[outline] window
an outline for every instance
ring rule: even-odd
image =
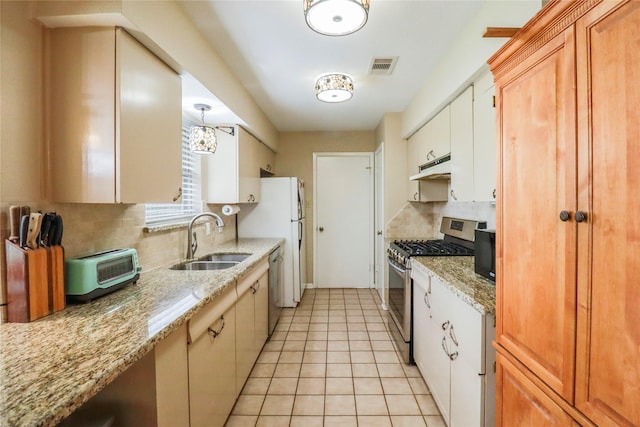
[[[201,162],[200,155],[191,152],[189,144],[189,131],[194,122],[183,116],[182,127],[182,197],[177,203],[145,204],[145,222],[147,226],[157,226],[173,224],[187,221],[196,214],[202,212],[201,187]]]

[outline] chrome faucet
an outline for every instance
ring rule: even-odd
[[[218,231],[221,231],[221,228],[225,226],[224,222],[220,216],[215,213],[211,212],[204,212],[194,216],[190,221],[188,225],[188,230],[187,249],[186,260],[192,260],[197,248],[197,242],[195,234],[192,230],[195,221],[202,217],[208,216],[215,219]]]

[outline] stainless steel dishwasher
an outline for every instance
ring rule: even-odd
[[[273,333],[276,324],[279,318],[282,308],[281,298],[282,292],[283,266],[282,248],[280,246],[270,253],[269,258],[269,306],[268,310],[269,320],[269,337]]]

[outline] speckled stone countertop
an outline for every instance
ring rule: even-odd
[[[88,304],[68,306],[65,310],[27,324],[0,324],[0,426],[53,426],[70,414],[145,355],[160,341],[191,318],[195,313],[251,269],[281,243],[282,239],[241,239],[219,245],[215,252],[245,252],[253,254],[240,264],[229,269],[213,271],[173,271],[163,267],[143,274],[137,283]]]
[[[495,315],[495,285],[491,282],[477,275],[474,270],[474,257],[444,257],[412,257],[411,262],[412,268],[421,270],[426,274],[430,275],[432,274],[440,278],[454,293],[481,313],[486,314]]]

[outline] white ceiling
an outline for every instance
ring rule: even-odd
[[[385,112],[399,112],[403,111],[460,31],[487,0],[372,0],[367,24],[358,32],[343,37],[330,37],[317,34],[305,24],[302,0],[288,0],[268,1],[264,0],[220,1],[183,1],[182,6],[200,31],[205,35],[279,131],[346,130],[374,130]],[[352,100],[337,104],[329,104],[318,101],[315,97],[314,87],[316,76],[329,72],[341,72],[353,76],[355,90]],[[369,75],[369,69],[373,57],[399,56],[399,60],[391,76]]]

